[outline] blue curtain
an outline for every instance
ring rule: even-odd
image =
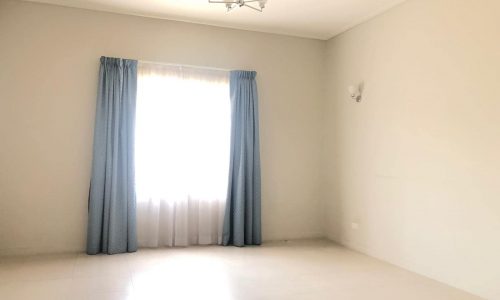
[[[137,61],[115,58],[101,57],[94,137],[93,159],[89,203],[87,254],[105,253],[111,254],[137,251],[136,230],[136,217],[134,159],[134,141],[137,80]]]
[[[223,231],[223,245],[233,245],[237,246],[252,245],[260,245],[262,241],[261,234],[261,188],[260,165],[259,135],[258,100],[256,80],[256,72],[246,71],[231,71],[230,77],[231,119],[231,137],[230,160],[229,181],[227,201]]]

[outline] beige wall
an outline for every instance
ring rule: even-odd
[[[329,41],[327,52],[328,76],[327,80],[325,172],[328,223],[327,232],[329,237],[355,249],[477,294],[489,299],[500,299],[500,4],[497,0],[411,0],[397,8]],[[347,97],[347,85],[365,81],[365,95],[362,103],[356,104]],[[360,224],[358,229],[352,229],[352,222]]]
[[[323,67],[326,44],[319,41],[182,23],[51,6],[0,0],[0,254],[67,251],[83,250],[86,236],[86,216],[99,56],[104,55],[153,61],[234,69],[251,69],[257,71],[260,91],[261,143],[263,174],[263,233],[265,240],[313,237],[322,236],[319,201],[320,131]]]

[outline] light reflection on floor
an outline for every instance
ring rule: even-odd
[[[221,259],[216,257],[208,257],[193,255],[179,255],[174,258],[165,261],[133,275],[134,295],[137,300],[143,297],[149,299],[165,299],[166,294],[171,299],[211,299],[230,300],[231,298],[227,267]]]

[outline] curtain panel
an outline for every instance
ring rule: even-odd
[[[134,148],[135,116],[137,81],[137,61],[117,58],[101,57],[94,135],[94,141],[92,171],[89,198],[87,249],[88,254],[104,253],[109,254],[137,251],[136,230],[135,175]]]
[[[163,247],[216,244],[222,244],[222,227],[225,210],[229,162],[230,116],[229,81],[229,72],[193,67],[165,65],[152,63],[138,62],[138,94],[136,128],[137,224],[138,243],[140,247]]]
[[[261,187],[259,131],[258,102],[258,96],[256,80],[256,72],[250,71],[231,71],[230,78],[231,120],[230,162],[226,210],[223,227],[223,244],[239,246],[250,245],[260,245],[262,241],[261,234]]]

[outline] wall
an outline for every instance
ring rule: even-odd
[[[352,248],[477,294],[489,299],[500,299],[500,91],[500,2],[496,0],[412,0],[329,41],[327,51],[327,89],[325,140],[325,187],[328,236]],[[358,104],[349,100],[346,86],[363,81],[365,86],[363,103]],[[358,229],[353,228],[352,223],[358,223]]]
[[[171,63],[206,66],[231,69],[251,69],[257,71],[260,94],[261,138],[264,240],[271,240],[314,237],[322,235],[319,188],[321,104],[324,96],[323,89],[325,42],[276,35],[234,30],[176,22],[66,8],[55,6],[0,0],[0,250],[0,254],[81,251],[85,248],[87,205],[99,57],[102,55]]]

